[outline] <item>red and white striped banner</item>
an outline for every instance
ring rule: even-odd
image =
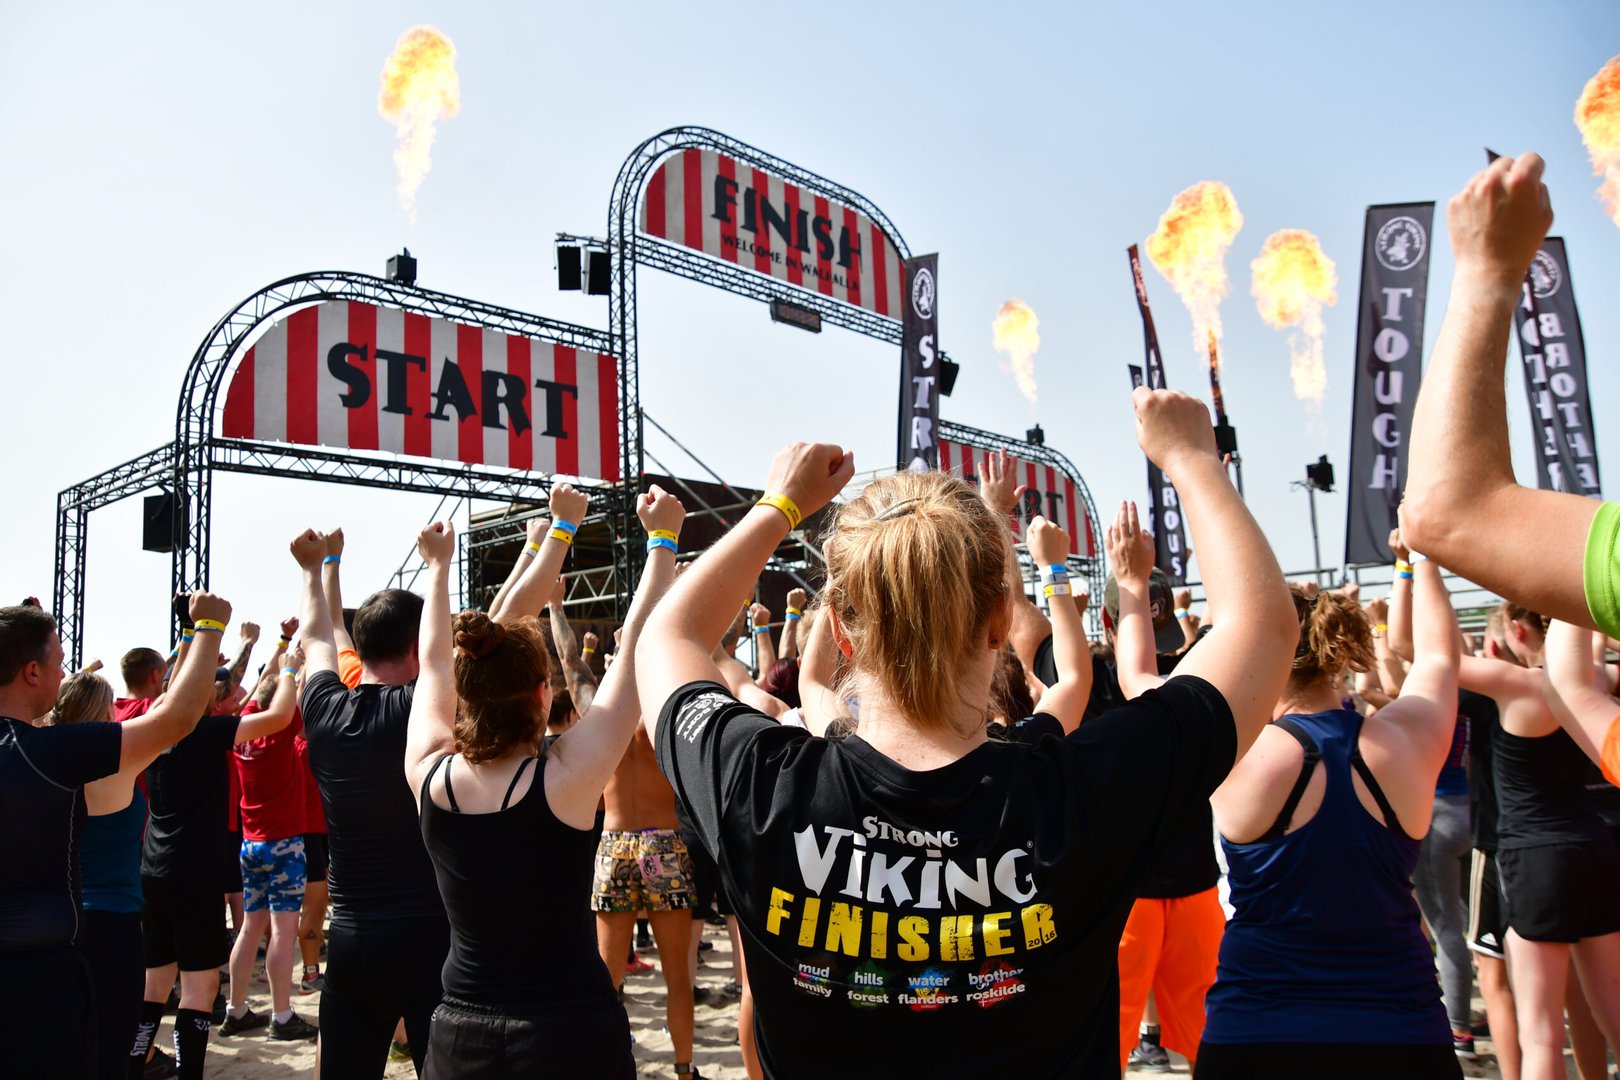
[[[1075,554],[1091,558],[1097,556],[1097,539],[1075,480],[1052,466],[1014,459],[1014,473],[1018,483],[1027,487],[1022,503],[1012,517],[1011,526],[1014,535],[1021,540],[1028,521],[1039,513],[1063,528],[1076,549]],[[939,443],[939,467],[943,471],[971,480],[983,470],[990,451],[943,439]]]
[[[886,234],[865,214],[711,149],[682,149],[663,160],[646,184],[639,223],[642,231],[809,290],[898,320],[903,281],[900,256]]]
[[[360,302],[327,301],[301,309],[273,324],[246,353],[234,372],[227,392],[221,433],[224,437],[371,450],[618,482],[621,478],[616,360],[612,356]]]

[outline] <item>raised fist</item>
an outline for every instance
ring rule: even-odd
[[[444,519],[426,525],[419,533],[417,545],[424,562],[431,566],[449,563],[453,558],[456,550],[454,529],[452,523]]]
[[[554,586],[548,601],[549,605],[555,605],[560,606],[565,602],[567,595],[568,587],[566,579],[559,575]]]
[[[1171,472],[1189,457],[1206,454],[1219,460],[1208,411],[1201,401],[1179,391],[1155,390],[1139,387],[1133,393],[1138,440],[1141,447],[1154,463],[1167,472]]]
[[[566,483],[557,483],[551,489],[549,503],[550,511],[554,521],[560,520],[579,526],[587,513],[589,502],[587,494]]]
[[[318,568],[328,553],[324,534],[312,529],[306,529],[295,537],[289,545],[289,549],[300,567],[305,569]]]
[[[240,638],[244,641],[257,642],[260,636],[260,628],[258,624],[250,621],[244,621],[239,628],[239,632]]]
[[[1554,218],[1548,191],[1542,180],[1544,162],[1537,154],[1529,153],[1517,158],[1500,157],[1474,176],[1447,204],[1448,231],[1456,260],[1458,277],[1475,276],[1494,286],[1517,292],[1530,265]]]
[[[198,620],[207,619],[228,624],[232,612],[231,605],[223,598],[205,591],[197,591],[190,594],[188,608],[189,615],[193,623]]]
[[[1026,536],[1028,550],[1038,566],[1066,564],[1070,551],[1070,539],[1062,529],[1038,514],[1029,524]]]
[[[593,631],[585,631],[582,637],[582,646],[585,651],[593,651],[597,649],[599,644],[599,636]]]
[[[325,534],[327,554],[342,556],[344,549],[344,538],[343,529],[339,527],[330,531]]]
[[[808,601],[808,595],[806,590],[802,588],[793,588],[787,593],[786,602],[788,608],[797,610],[802,613],[805,609]]]
[[[281,621],[280,625],[281,637],[291,639],[297,631],[301,622],[298,617],[294,616]]]
[[[687,513],[680,500],[657,485],[652,485],[649,490],[638,496],[636,507],[637,514],[644,528],[650,534],[655,528],[679,533]]]
[[[1401,530],[1398,526],[1389,533],[1387,543],[1395,557],[1396,561],[1410,563],[1410,551],[1404,542]]]
[[[762,604],[752,603],[749,609],[749,616],[751,624],[756,628],[768,625],[771,620],[772,612]]]
[[[833,444],[817,444],[798,442],[778,452],[773,460],[766,486],[767,494],[781,493],[787,495],[806,518],[827,505],[847,484],[854,472],[853,454]]]

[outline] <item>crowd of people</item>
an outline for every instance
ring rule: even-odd
[[[0,608],[0,939],[7,1076],[202,1078],[210,1035],[318,1041],[316,1075],[374,1078],[404,1049],[425,1078],[636,1076],[622,982],[636,964],[638,917],[658,952],[676,1077],[697,1078],[694,971],[704,917],[718,910],[733,937],[741,1054],[750,1077],[1116,1076],[1127,1067],[1166,1072],[1174,1050],[1202,1077],[1456,1077],[1475,1055],[1475,972],[1502,1077],[1562,1078],[1567,1033],[1583,1080],[1599,1080],[1620,1037],[1620,749],[1615,664],[1620,634],[1620,506],[1517,486],[1510,467],[1502,380],[1512,308],[1552,216],[1537,156],[1494,161],[1447,208],[1457,280],[1418,404],[1391,593],[1362,603],[1356,589],[1290,584],[1224,468],[1204,406],[1180,392],[1135,391],[1138,442],[1178,490],[1205,586],[1202,612],[1154,566],[1154,540],[1126,503],[1105,532],[1109,566],[1100,640],[1089,639],[1069,535],[1040,516],[1026,523],[1027,583],[1008,525],[1021,493],[1004,454],[973,478],[900,471],[847,494],[824,537],[820,589],[790,592],[782,620],[751,600],[782,538],[845,492],[854,458],[833,444],[793,443],[772,461],[763,499],[706,552],[681,554],[682,503],[655,485],[638,500],[647,558],[622,627],[579,635],[567,621],[564,567],[587,496],[561,482],[488,610],[451,611],[454,528],[436,521],[418,535],[426,595],[385,588],[349,611],[341,595],[342,532],[301,531],[291,542],[300,596],[257,680],[246,677],[260,630],[244,622],[229,654],[230,603],[205,591],[176,599],[176,647],[130,650],[119,665],[126,697],[93,669],[66,676],[53,618],[36,604]],[[1441,568],[1504,596],[1480,636],[1461,633]],[[299,1017],[294,998],[319,990],[319,1017]],[[249,1004],[260,954],[270,1001]],[[154,1035],[174,1010],[172,1055]]]

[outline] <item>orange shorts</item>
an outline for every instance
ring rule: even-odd
[[[1154,994],[1159,1012],[1162,1046],[1195,1060],[1205,1024],[1205,996],[1215,980],[1219,948],[1226,920],[1215,888],[1186,897],[1171,899],[1140,898],[1135,902],[1120,942],[1118,958],[1120,989],[1120,1042],[1121,1070],[1137,1041],[1139,1026],[1150,990]]]

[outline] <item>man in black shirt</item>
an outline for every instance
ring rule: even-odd
[[[63,651],[51,616],[34,605],[0,608],[0,849],[5,852],[7,872],[0,876],[0,1044],[5,1046],[6,1075],[89,1077],[94,1073],[96,1028],[87,967],[72,946],[78,934],[81,901],[79,847],[87,814],[82,785],[149,758],[193,730],[211,691],[213,665],[205,661],[180,666],[162,703],[124,723],[33,727],[51,709],[62,679]],[[210,649],[231,615],[228,603],[201,592],[190,599],[190,613],[203,622]]]
[[[331,1077],[378,1078],[383,1074],[396,1021],[402,1017],[418,1073],[427,1048],[430,1016],[442,996],[441,972],[449,947],[449,928],[403,767],[408,719],[418,667],[416,651],[422,600],[405,590],[386,590],[369,597],[355,613],[352,636],[363,667],[360,685],[351,690],[340,681],[334,632],[321,578],[323,560],[330,560],[323,535],[310,529],[293,540],[291,550],[303,573],[302,631],[307,673],[301,701],[310,766],[319,788],[328,829],[331,914],[328,961],[320,1012],[322,1073]]]

